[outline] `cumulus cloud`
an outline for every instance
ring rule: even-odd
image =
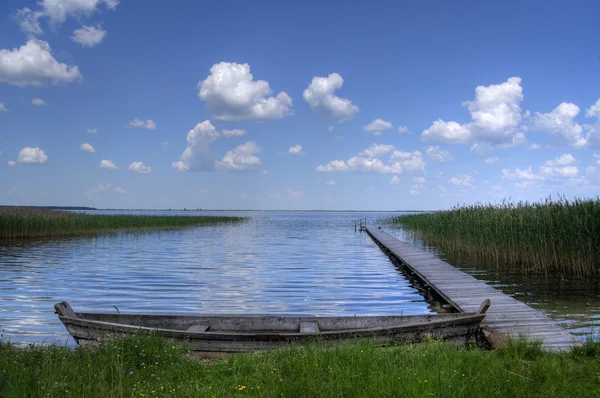
[[[399,184],[400,180],[395,174],[390,180],[389,183],[393,185],[398,184]]]
[[[133,127],[137,127],[144,128],[150,130],[154,130],[157,128],[155,123],[151,120],[150,119],[146,120],[143,120],[135,119],[131,121],[130,120],[129,125]]]
[[[99,10],[99,5],[102,4],[108,9],[115,10],[117,5],[119,4],[119,0],[41,0],[38,4],[41,6],[43,15],[49,18],[51,25],[56,25],[65,22],[69,17],[78,18],[84,16],[88,16]]]
[[[344,81],[340,75],[336,73],[332,73],[327,77],[314,77],[311,83],[303,93],[303,97],[314,112],[325,118],[341,122],[351,119],[360,110],[348,99],[339,97],[334,94],[335,91],[342,88]]]
[[[499,157],[489,157],[487,158],[486,158],[482,161],[486,164],[492,164],[496,163],[501,160],[500,159]]]
[[[539,145],[535,143],[531,143],[533,144],[529,145],[528,150],[535,150],[540,149],[540,145]]]
[[[410,133],[410,131],[408,127],[406,126],[399,126],[397,129],[398,133]]]
[[[39,23],[39,18],[43,16],[43,12],[37,11],[33,11],[26,7],[17,11],[13,18],[18,24],[21,30],[30,38],[41,35],[43,31]]]
[[[295,145],[288,148],[287,153],[294,155],[305,155],[305,152],[303,152],[302,147],[301,145]]]
[[[25,147],[19,152],[18,157],[18,163],[38,164],[42,164],[47,162],[48,157],[43,150],[38,147],[33,148],[31,147]]]
[[[143,174],[147,174],[153,171],[154,170],[150,167],[145,165],[141,162],[133,162],[128,166],[128,170],[134,172],[142,173]]]
[[[247,63],[243,64],[224,62],[211,66],[210,74],[206,79],[199,82],[198,86],[200,99],[206,102],[206,110],[218,120],[223,121],[258,120],[280,119],[292,113],[292,98],[283,91],[275,96],[270,95],[274,92],[270,87],[268,82],[263,80],[255,80],[250,71],[250,67]]]
[[[424,184],[426,183],[426,179],[423,177],[416,177],[412,180],[415,182],[420,184]]]
[[[8,110],[3,103],[0,103],[0,113],[4,112],[8,112]]]
[[[330,186],[335,186],[336,184],[337,183],[333,180],[331,180],[327,182],[324,184]]]
[[[87,143],[83,143],[80,145],[80,149],[86,152],[91,153],[95,153],[95,149],[91,144]]]
[[[95,134],[97,133],[97,129],[87,129],[87,133],[91,134]]]
[[[94,26],[88,26],[84,25],[83,27],[74,31],[71,37],[73,41],[82,45],[85,47],[92,47],[102,42],[106,35],[106,31],[102,29],[100,25]]]
[[[590,118],[598,118],[594,124],[586,124],[582,125],[573,120],[580,114],[580,109],[576,104],[563,102],[549,113],[542,113],[536,112],[535,116],[532,120],[532,127],[540,131],[550,134],[560,136],[565,143],[574,148],[600,147],[600,98],[595,104],[589,107],[586,111],[586,116]]]
[[[47,105],[47,104],[43,99],[39,98],[33,98],[31,101],[32,104],[36,106],[40,106]]]
[[[181,155],[179,161],[171,163],[173,167],[181,171],[189,171],[210,170],[214,169],[214,165],[212,155],[210,149],[210,144],[216,140],[220,135],[209,119],[197,124],[193,129],[188,132],[186,139],[187,143],[187,147]]]
[[[534,181],[543,181],[549,183],[565,182],[586,183],[579,176],[579,169],[575,166],[576,160],[569,152],[554,159],[544,162],[540,167],[538,172],[534,172],[531,166],[526,169],[502,169],[501,174],[503,179],[516,180],[520,180],[521,184],[520,189],[530,186]],[[525,181],[530,181],[531,184],[524,184]]]
[[[393,126],[391,122],[384,121],[383,119],[375,119],[369,124],[363,127],[363,130],[377,136],[382,135],[383,131],[393,129]]]
[[[11,160],[7,162],[9,164],[7,165],[11,167],[16,165],[16,162]]]
[[[434,161],[439,162],[448,162],[452,160],[453,158],[449,151],[440,149],[438,146],[430,146],[426,147],[426,152],[429,157]]]
[[[517,129],[522,118],[520,104],[523,99],[523,91],[521,85],[521,77],[511,77],[505,83],[487,86],[478,86],[475,90],[475,100],[462,103],[468,108],[472,121],[463,125],[453,121],[447,122],[440,119],[434,122],[431,127],[423,131],[421,139],[425,141],[434,140],[443,141],[449,143],[464,143],[481,142],[493,145],[499,145],[507,143],[515,143],[515,135],[520,134],[516,142],[521,142],[524,137]]]
[[[233,129],[229,130],[222,130],[222,132],[223,136],[227,138],[238,137],[244,136],[246,133],[247,132],[243,129]]]
[[[49,44],[43,41],[31,39],[25,44],[20,47],[10,50],[4,49],[0,50],[0,82],[4,82],[21,87],[30,86],[41,87],[48,83],[57,84],[81,82],[83,78],[77,66],[69,66],[64,63],[60,63],[53,57]]]
[[[249,141],[244,144],[238,146],[232,150],[227,152],[226,153],[221,161],[215,161],[215,169],[222,169],[234,171],[246,171],[252,169],[253,167],[261,164],[261,160],[257,157],[253,155],[261,151],[256,142]]]
[[[424,164],[421,151],[408,152],[404,152],[397,150],[391,145],[372,144],[373,145],[346,161],[340,160],[334,160],[324,165],[319,165],[315,170],[319,172],[344,172],[348,171],[357,172],[372,172],[392,174],[400,174],[406,171],[424,171]],[[387,163],[381,160],[384,155],[388,157]]]
[[[114,164],[111,160],[108,160],[102,159],[99,165],[100,168],[104,168],[112,170],[117,170],[120,168]]]

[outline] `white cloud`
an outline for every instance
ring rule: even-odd
[[[454,121],[446,122],[440,119],[441,120],[434,121],[431,127],[423,131],[421,138],[424,141],[431,141],[436,140],[454,144],[459,143],[466,143],[470,142],[472,138],[472,134],[469,128],[462,125]]]
[[[377,136],[381,135],[383,131],[393,129],[393,126],[391,122],[384,121],[383,119],[375,119],[369,124],[363,127],[363,130]]]
[[[599,118],[600,120],[600,99],[598,99],[596,103],[589,107],[586,111],[586,116],[588,117],[592,117]]]
[[[52,56],[50,46],[44,41],[32,39],[20,47],[10,50],[4,49],[0,50],[0,82],[5,82],[20,87],[31,86],[42,87],[48,82],[55,84],[81,82],[83,78],[77,66],[69,66],[64,63],[60,63]]]
[[[108,160],[102,159],[99,165],[100,168],[104,168],[112,170],[117,170],[120,168],[114,164],[111,160]]]
[[[426,183],[426,179],[423,177],[416,177],[412,180],[417,183],[422,184]]]
[[[420,190],[418,189],[412,188],[414,189],[409,190],[409,194],[414,196],[419,195],[420,195]]]
[[[120,2],[117,0],[42,0],[38,3],[42,8],[43,15],[48,17],[51,25],[56,25],[65,22],[67,19],[72,17],[77,18],[84,16],[88,16],[97,11],[100,4],[104,4],[105,7],[113,11]]]
[[[404,171],[424,171],[424,164],[421,152],[417,151],[411,152],[404,152],[396,150],[392,145],[373,144],[373,145],[346,161],[340,160],[334,160],[324,165],[319,165],[315,170],[319,172],[343,172],[347,171],[360,172],[373,172],[393,174],[400,174]],[[386,164],[378,158],[391,153]]]
[[[235,171],[245,171],[250,169],[254,166],[261,164],[261,160],[253,154],[260,152],[260,149],[256,143],[251,141],[250,141],[238,146],[232,150],[226,153],[221,161],[215,161],[215,169],[223,169]]]
[[[294,191],[290,189],[286,189],[286,193],[291,197],[296,199],[301,197],[305,194],[304,193],[303,191]]]
[[[36,106],[38,106],[47,105],[47,104],[43,99],[39,98],[33,98],[31,101],[32,104]]]
[[[269,171],[265,169],[264,169],[260,172],[264,175],[268,175],[269,173]]]
[[[575,104],[563,102],[550,112],[544,114],[536,112],[533,121],[534,128],[547,133],[552,134],[561,135],[569,145],[577,148],[581,148],[587,145],[586,141],[582,134],[583,132],[583,127],[574,121],[575,117],[580,113],[579,107]]]
[[[314,77],[308,87],[303,93],[303,97],[314,112],[325,118],[341,122],[351,119],[360,109],[348,99],[339,97],[334,94],[335,91],[342,88],[344,81],[342,77],[337,73],[333,73],[326,77]]]
[[[116,187],[112,190],[115,192],[123,194],[127,192],[126,191],[124,188],[120,187]]]
[[[393,185],[398,184],[399,184],[400,180],[395,174],[390,180],[389,183]]]
[[[36,13],[30,9],[26,7],[17,11],[13,18],[18,24],[21,30],[30,38],[41,35],[43,31],[39,23],[39,18],[43,16],[43,12],[36,11]]]
[[[520,190],[523,190],[527,188],[532,185],[533,185],[533,181],[522,181],[524,182],[519,182],[515,183],[515,187]]]
[[[154,170],[150,167],[145,165],[141,162],[133,162],[128,166],[128,170],[134,172],[142,173],[143,174],[147,174],[153,171]]]
[[[398,133],[410,133],[410,131],[408,127],[406,126],[399,126],[397,129]]]
[[[11,167],[16,165],[16,162],[11,160],[7,162],[9,164],[7,165]]]
[[[198,86],[200,99],[206,102],[206,108],[217,120],[224,121],[257,120],[280,119],[292,113],[292,100],[287,93],[281,92],[275,96],[270,96],[273,92],[267,81],[261,80],[254,81],[248,64],[223,62],[211,66],[210,74],[206,79],[199,82]]]
[[[305,155],[305,152],[303,152],[302,147],[301,145],[295,145],[288,148],[287,153],[294,155]]]
[[[337,183],[333,180],[331,180],[327,182],[326,183],[325,185],[331,186],[335,186],[336,184]]]
[[[522,142],[525,137],[517,129],[522,117],[520,105],[523,99],[520,77],[511,77],[505,82],[500,84],[487,86],[478,86],[475,90],[475,99],[464,103],[471,115],[471,122],[463,125],[453,121],[447,122],[440,120],[435,121],[430,128],[423,131],[421,140],[437,140],[452,143],[460,143],[479,142],[497,145],[508,143],[514,144]],[[517,134],[521,135],[516,139],[514,138]]]
[[[530,150],[536,150],[540,149],[540,145],[533,143],[527,148]]]
[[[4,112],[8,112],[8,110],[3,103],[0,103],[0,113]]]
[[[71,37],[73,41],[82,45],[86,47],[92,47],[100,43],[104,39],[106,35],[106,31],[102,29],[100,25],[95,26],[88,26],[84,25],[83,27],[74,31]]]
[[[501,160],[500,159],[499,157],[489,157],[487,158],[486,158],[482,161],[486,164],[492,164],[496,163]]]
[[[193,129],[188,132],[186,139],[187,143],[187,147],[181,155],[179,161],[172,163],[173,167],[181,171],[211,170],[214,169],[214,165],[210,149],[210,144],[216,140],[220,135],[209,119],[197,124]]]
[[[91,134],[95,134],[97,133],[97,129],[87,129],[87,133]]]
[[[567,153],[552,160],[545,161],[540,167],[538,173],[534,172],[531,166],[524,170],[518,169],[502,169],[502,179],[512,179],[526,181],[543,181],[552,183],[561,182],[565,182],[586,183],[579,176],[579,169],[573,164],[577,161],[572,155]],[[521,184],[521,189],[529,186],[532,184]]]
[[[80,145],[80,149],[86,152],[91,153],[95,153],[95,148],[91,145],[88,143],[83,143]]]
[[[229,130],[222,130],[222,132],[223,136],[227,138],[238,137],[244,136],[246,133],[247,132],[243,129],[233,129]]]
[[[598,160],[596,160],[596,164],[600,165],[600,154],[593,154],[593,157]]]
[[[135,119],[131,121],[130,120],[129,125],[133,127],[139,127],[151,130],[155,130],[157,128],[155,123],[151,120],[143,120]]]
[[[439,162],[448,162],[452,160],[453,158],[451,154],[446,150],[442,150],[437,146],[429,146],[427,147],[426,148],[426,152],[429,157],[434,161]]]
[[[453,177],[448,181],[455,186],[472,187],[472,176],[468,175],[458,175],[454,177]]]
[[[29,147],[25,147],[19,152],[18,157],[18,163],[41,164],[46,163],[48,157],[43,150],[38,147],[33,148]]]

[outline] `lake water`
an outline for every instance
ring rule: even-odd
[[[327,315],[367,315],[418,314],[442,312],[440,303],[427,301],[366,234],[353,231],[353,220],[365,217],[372,221],[400,213],[280,212],[126,212],[130,214],[235,215],[253,217],[249,223],[147,233],[105,235],[92,238],[74,238],[0,243],[0,331],[13,342],[72,342],[53,311],[53,303],[67,299],[77,311],[116,312],[115,306],[123,313],[283,313]],[[561,279],[523,275],[468,265],[454,261],[455,265],[524,302],[545,311],[583,340],[600,330],[600,284],[598,278]],[[410,239],[401,229],[391,229],[393,234],[404,240]]]
[[[15,342],[43,342],[68,341],[67,333],[53,312],[53,303],[68,300],[76,311],[116,312],[115,306],[122,312],[137,313],[286,313],[327,315],[420,314],[441,311],[436,303],[428,303],[365,233],[354,232],[352,220],[364,217],[372,219],[389,215],[380,213],[232,212],[231,215],[251,216],[253,220],[245,224],[194,228],[164,232],[108,235],[91,238],[76,238],[29,241],[0,245],[0,327],[5,337]],[[207,214],[211,212],[182,212],[183,215]],[[161,212],[147,214],[179,214]]]

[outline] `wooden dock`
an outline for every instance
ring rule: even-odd
[[[461,312],[475,312],[483,300],[487,298],[491,299],[491,306],[482,324],[490,342],[495,345],[501,345],[505,343],[508,337],[517,337],[522,336],[533,341],[541,341],[544,348],[556,351],[566,350],[573,346],[581,344],[577,338],[543,313],[505,294],[470,275],[465,273],[443,261],[434,254],[414,247],[407,243],[401,241],[375,226],[366,226],[366,231],[373,239],[377,243],[390,254],[394,256],[427,286],[435,291],[445,300]]]

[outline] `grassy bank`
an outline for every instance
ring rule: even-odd
[[[22,238],[91,235],[108,232],[165,229],[179,228],[197,226],[204,226],[245,221],[240,217],[204,216],[165,216],[143,215],[97,215],[21,207],[11,207],[9,208],[0,208],[0,238]]]
[[[240,355],[210,362],[189,358],[183,348],[155,337],[141,336],[134,339],[111,341],[100,347],[71,349],[57,347],[41,347],[19,351],[7,343],[0,343],[0,395],[4,397],[53,397],[57,396],[88,397],[153,397],[157,396],[208,397],[254,396],[261,397],[372,397],[391,396],[414,397],[439,396],[465,397],[502,396],[578,397],[595,396],[600,388],[600,344],[584,346],[571,353],[559,354],[543,352],[536,346],[518,343],[499,351],[463,350],[436,341],[418,346],[381,347],[367,343],[330,348],[314,345],[257,354]]]
[[[520,202],[516,204],[505,202],[498,205],[484,204],[456,207],[449,211],[395,217],[389,221],[393,224],[399,225],[414,233],[416,237],[436,246],[446,254],[501,267],[518,267],[526,270],[581,275],[600,275],[600,198],[570,201],[563,198],[555,201],[548,199],[543,202]]]

